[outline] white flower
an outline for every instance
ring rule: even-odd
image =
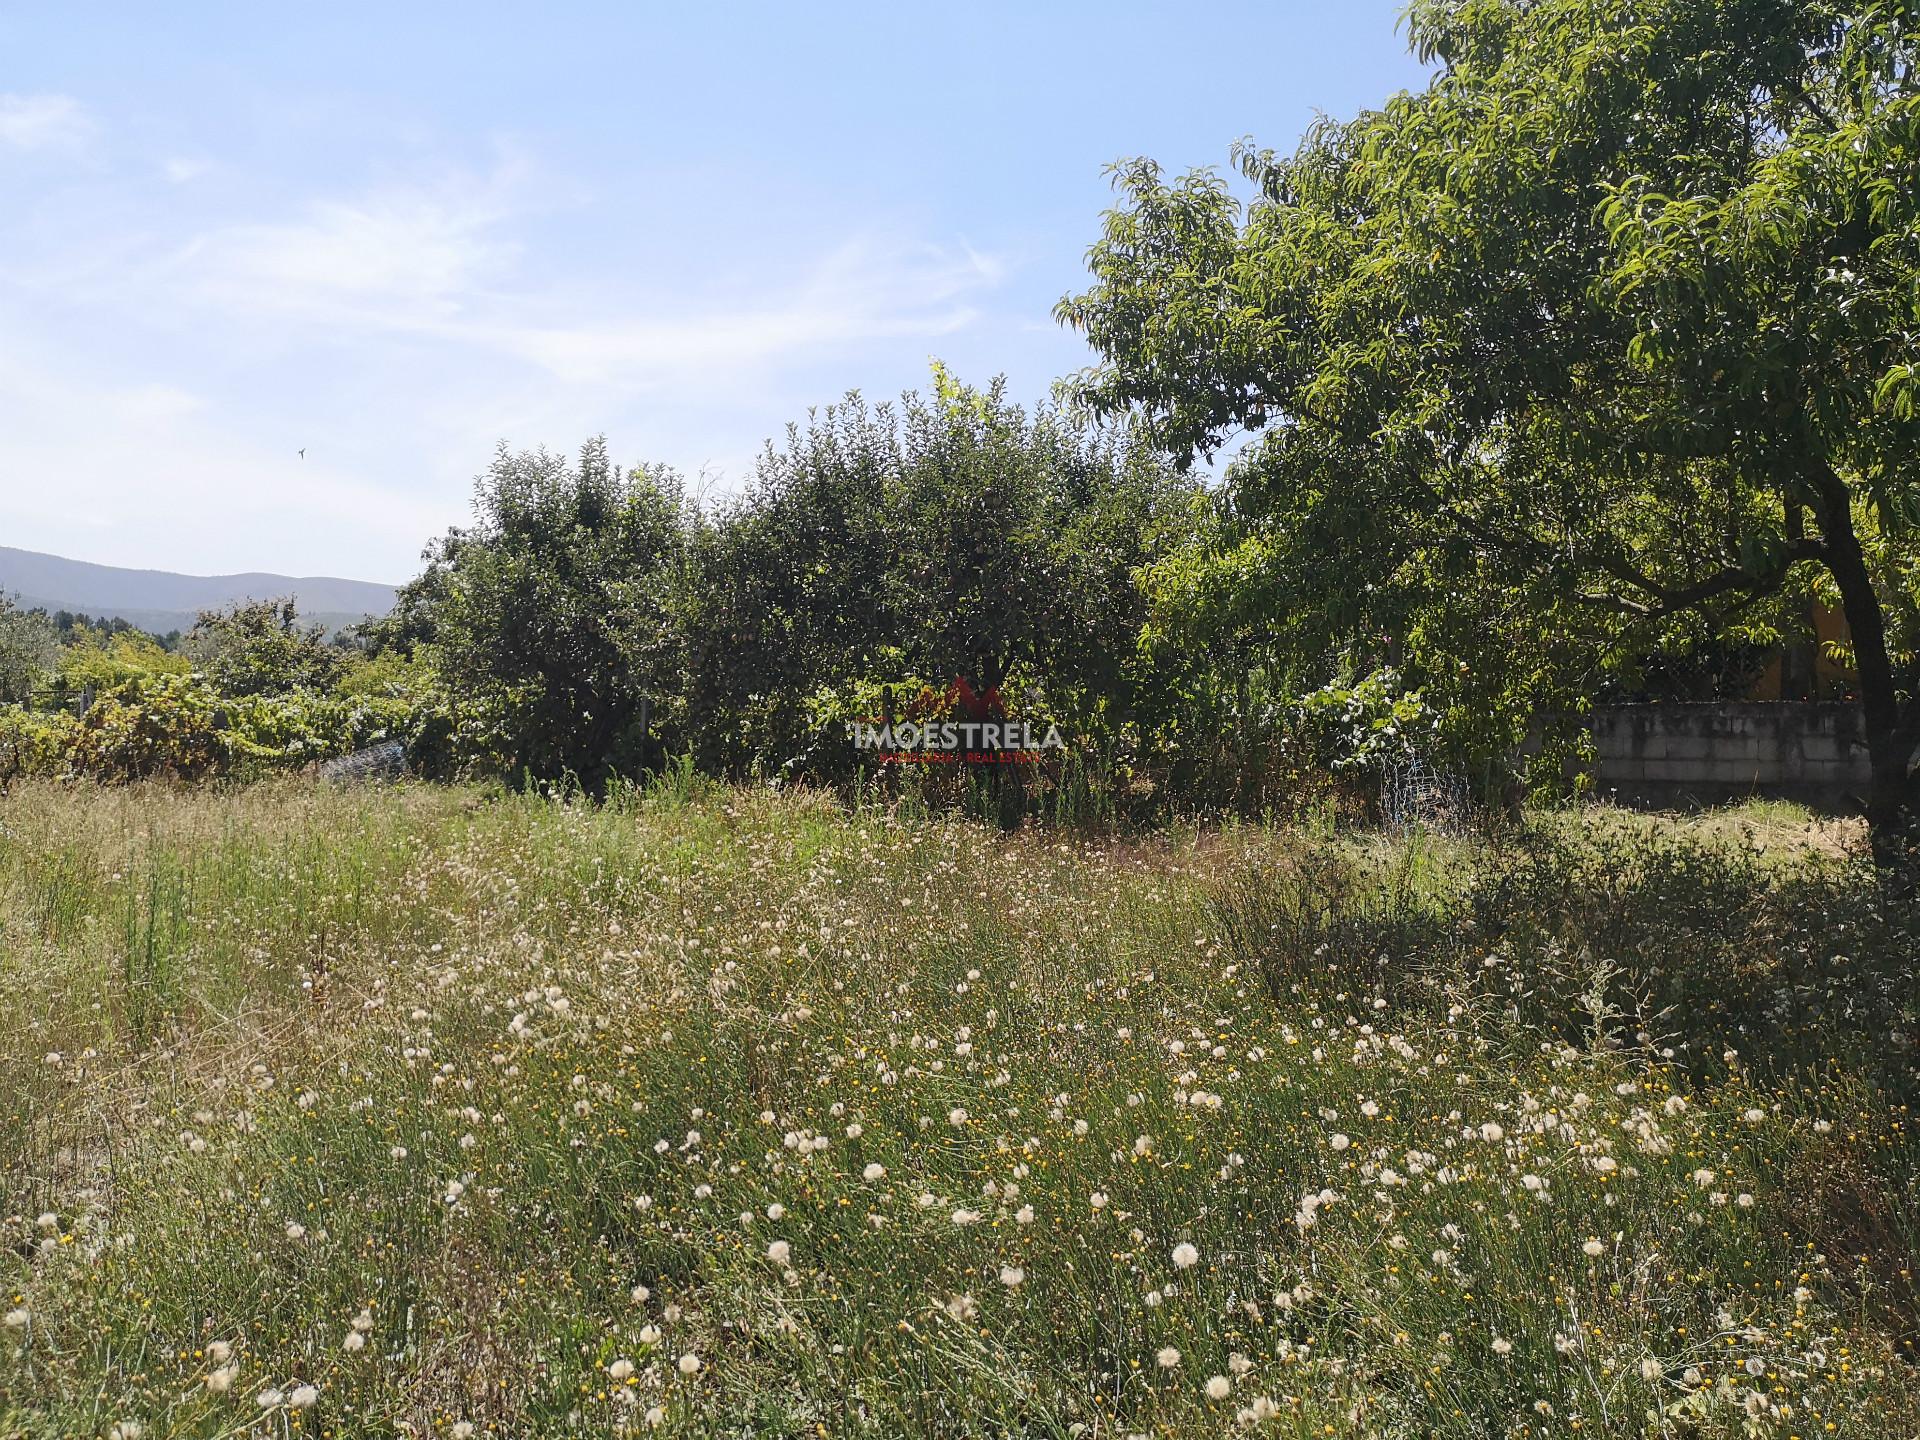
[[[1350,1137],[1343,1133],[1336,1133],[1330,1137],[1330,1147],[1336,1151],[1345,1151],[1351,1144]]]
[[[1016,1223],[1023,1226],[1032,1224],[1036,1217],[1035,1211],[1031,1205],[1023,1205],[1014,1215]]]
[[[884,1178],[887,1172],[884,1166],[877,1162],[869,1162],[862,1172],[864,1180],[870,1183],[876,1182]]]
[[[1503,1356],[1510,1354],[1513,1348],[1511,1342],[1503,1338],[1496,1337],[1492,1342],[1491,1348],[1495,1354]]]
[[[768,1245],[766,1253],[769,1259],[775,1263],[784,1266],[790,1261],[790,1244],[784,1240],[775,1240]]]
[[[1025,1272],[1021,1267],[1009,1265],[1002,1267],[999,1273],[999,1278],[1002,1284],[1010,1289],[1016,1288],[1024,1282]]]
[[[471,1440],[476,1428],[472,1422],[460,1421],[453,1425],[450,1432],[451,1440]]]
[[[1170,1370],[1180,1365],[1181,1355],[1177,1348],[1169,1345],[1159,1350],[1156,1355],[1156,1362],[1161,1369]]]
[[[1766,1373],[1766,1362],[1760,1356],[1751,1356],[1744,1363],[1744,1369],[1750,1376],[1761,1377]]]
[[[766,1206],[765,1214],[768,1220],[777,1221],[783,1218],[786,1214],[786,1207],[777,1201]]]
[[[1498,1122],[1488,1121],[1480,1126],[1479,1133],[1482,1139],[1491,1143],[1496,1143],[1504,1139],[1505,1133],[1504,1129]]]
[[[643,1304],[650,1296],[650,1289],[645,1284],[638,1284],[630,1291],[630,1300],[635,1304]]]
[[[1183,1242],[1174,1247],[1172,1254],[1172,1261],[1176,1268],[1183,1269],[1189,1268],[1197,1263],[1200,1257],[1197,1248],[1189,1243]]]
[[[1582,1250],[1588,1257],[1598,1257],[1605,1253],[1605,1244],[1597,1238],[1590,1238],[1583,1243]]]
[[[635,1372],[635,1366],[630,1359],[622,1358],[613,1362],[608,1368],[608,1376],[616,1382],[623,1382],[630,1378]]]
[[[1109,1196],[1104,1191],[1093,1191],[1090,1197],[1090,1204],[1093,1209],[1098,1210],[1105,1208],[1109,1202]]]
[[[1652,1356],[1648,1356],[1641,1361],[1639,1368],[1643,1379],[1650,1381],[1657,1381],[1663,1376],[1664,1368],[1660,1361]]]
[[[213,1341],[207,1348],[207,1356],[217,1364],[225,1363],[231,1357],[232,1347],[227,1341]]]
[[[303,1384],[295,1389],[288,1397],[287,1402],[290,1408],[297,1411],[312,1407],[319,1398],[318,1388],[310,1384]]]
[[[223,1394],[229,1391],[238,1373],[238,1366],[228,1365],[214,1369],[206,1376],[205,1385],[208,1391],[215,1394]]]
[[[951,1214],[951,1222],[957,1226],[964,1226],[974,1224],[980,1220],[981,1216],[980,1212],[964,1208],[956,1208]]]
[[[680,1356],[677,1362],[677,1367],[682,1375],[690,1377],[699,1371],[702,1363],[696,1354],[689,1352]]]
[[[3,1321],[5,1327],[9,1329],[22,1329],[27,1326],[31,1318],[30,1312],[24,1308],[15,1308],[6,1312]]]
[[[1209,1399],[1219,1401],[1227,1398],[1231,1390],[1231,1383],[1225,1376],[1216,1375],[1208,1379],[1205,1386],[1205,1392]]]
[[[358,1330],[354,1330],[349,1332],[343,1341],[343,1348],[350,1352],[356,1352],[364,1348],[366,1341],[366,1335]]]
[[[280,1389],[269,1387],[259,1392],[256,1398],[256,1405],[263,1410],[272,1409],[280,1405],[284,1397]]]
[[[948,1120],[950,1125],[957,1128],[965,1125],[968,1119],[968,1113],[964,1108],[955,1107],[949,1111]]]

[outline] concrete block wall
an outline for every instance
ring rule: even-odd
[[[1841,703],[1708,703],[1626,705],[1598,708],[1591,717],[1595,754],[1593,777],[1596,790],[1634,804],[1712,803],[1757,794],[1790,798],[1827,809],[1853,809],[1866,792],[1870,772],[1857,706]]]

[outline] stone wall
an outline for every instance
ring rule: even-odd
[[[1595,791],[1632,804],[1716,803],[1757,794],[1793,799],[1825,809],[1856,809],[1869,783],[1869,767],[1857,707],[1843,703],[1715,703],[1626,705],[1597,708],[1592,717]]]

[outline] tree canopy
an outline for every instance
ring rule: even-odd
[[[1156,577],[1170,622],[1257,639],[1285,664],[1354,648],[1393,652],[1461,714],[1517,731],[1528,714],[1577,702],[1607,669],[1707,636],[1779,632],[1810,592],[1830,596],[1845,612],[1875,766],[1871,815],[1883,835],[1908,807],[1920,628],[1914,582],[1920,389],[1920,23],[1911,4],[1741,0],[1416,0],[1406,15],[1412,45],[1438,68],[1429,86],[1348,121],[1318,123],[1290,155],[1237,145],[1249,199],[1205,170],[1169,182],[1149,160],[1119,168],[1121,199],[1089,255],[1094,285],[1059,308],[1103,359],[1070,388],[1095,414],[1137,414],[1163,446],[1190,458],[1246,434],[1212,546]]]

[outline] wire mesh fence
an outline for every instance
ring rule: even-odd
[[[1436,767],[1417,754],[1403,760],[1387,762],[1383,771],[1381,791],[1381,815],[1386,828],[1398,831],[1417,827],[1435,831],[1458,832],[1468,828],[1473,816],[1473,793],[1464,774]]]
[[[400,741],[390,740],[320,763],[318,772],[322,778],[340,783],[364,783],[398,780],[408,773],[406,749]]]

